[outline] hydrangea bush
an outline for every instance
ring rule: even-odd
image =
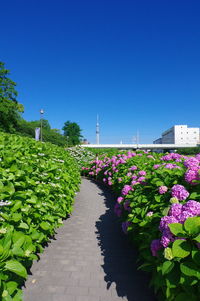
[[[81,169],[84,164],[85,167],[90,164],[90,162],[94,160],[96,157],[96,155],[92,152],[79,146],[73,146],[75,147],[70,147],[66,149],[72,158],[73,157],[75,159],[80,169]]]
[[[62,224],[62,219],[67,217],[71,213],[74,196],[79,187],[80,177],[78,166],[74,159],[63,149],[48,143],[35,142],[34,139],[1,133],[0,138],[0,300],[7,301],[22,301],[22,292],[20,288],[23,284],[33,260],[38,259],[38,253],[42,251],[45,244],[54,233],[54,229]]]
[[[152,273],[151,285],[154,286],[156,295],[160,300],[177,301],[182,301],[188,298],[195,301],[199,300],[200,290],[200,172],[200,154],[193,157],[188,157],[175,153],[171,153],[166,155],[158,154],[150,154],[147,152],[127,152],[104,158],[100,160],[94,160],[89,167],[83,167],[84,173],[101,181],[113,189],[118,195],[115,206],[115,212],[122,222],[122,229],[137,246],[139,250],[139,258],[142,264],[139,268]]]

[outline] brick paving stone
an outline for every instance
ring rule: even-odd
[[[113,213],[114,197],[109,190],[89,180],[83,178],[80,191],[77,195],[75,201],[73,214],[69,218],[64,221],[64,225],[56,230],[55,236],[45,249],[38,262],[34,262],[31,271],[32,275],[30,275],[23,288],[24,294],[24,301],[121,301],[154,301],[156,300],[152,293],[148,288],[148,280],[142,272],[137,270],[135,262],[137,257],[137,252],[129,244],[124,234],[122,233],[121,226],[117,218]]]

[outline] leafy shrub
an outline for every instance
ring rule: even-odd
[[[200,266],[200,201],[200,155],[193,157],[188,157],[177,154],[168,154],[164,156],[160,154],[137,153],[129,152],[126,154],[122,154],[93,161],[90,166],[83,167],[84,174],[97,178],[112,188],[118,195],[115,207],[115,212],[121,220],[123,230],[139,249],[139,256],[141,263],[140,269],[152,272],[152,278],[151,285],[154,286],[156,295],[160,300],[177,301],[181,301],[186,300],[190,295],[190,299],[195,301],[199,300],[200,290],[200,274],[199,270]]]
[[[79,146],[73,146],[75,147],[71,147],[67,148],[67,150],[71,156],[75,159],[80,169],[83,165],[85,166],[89,164],[89,163],[95,159],[95,157],[94,153],[90,151]]]
[[[33,260],[38,258],[37,253],[43,251],[44,245],[54,233],[54,229],[62,224],[62,219],[67,217],[72,210],[73,200],[75,193],[78,189],[80,180],[80,174],[75,160],[63,149],[49,143],[36,142],[32,139],[18,136],[1,133],[0,138],[0,245],[0,294],[3,301],[13,300],[15,301],[22,300],[22,294],[20,287],[27,276],[27,271],[30,267]]]

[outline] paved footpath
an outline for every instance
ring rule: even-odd
[[[122,232],[120,223],[113,212],[113,196],[110,191],[86,179],[82,179],[81,188],[76,197],[73,214],[68,219],[64,221],[64,226],[57,229],[55,237],[45,249],[38,262],[35,261],[31,269],[31,274],[25,284],[24,293],[24,300],[27,301],[134,301],[155,301],[152,291],[148,289],[148,280],[143,272],[137,270],[135,262],[137,257],[136,251],[129,244],[126,237]]]

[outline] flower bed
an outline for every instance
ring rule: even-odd
[[[27,276],[27,271],[30,267],[34,259],[38,259],[37,253],[42,252],[44,245],[54,233],[54,229],[62,224],[62,219],[67,217],[71,212],[75,193],[78,189],[80,180],[80,175],[78,167],[74,159],[63,149],[48,143],[36,142],[32,139],[1,133],[0,140],[0,246],[0,290],[1,300],[7,301],[12,300],[17,301],[22,300],[22,292],[20,288]]]
[[[118,195],[115,206],[115,212],[122,221],[122,229],[138,247],[140,260],[142,264],[140,268],[146,271],[150,271],[152,275],[151,285],[154,285],[156,296],[161,300],[169,300],[184,301],[187,297],[193,300],[199,300],[200,290],[200,204],[200,155],[193,157],[188,157],[177,154],[169,154],[164,156],[159,154],[137,153],[129,152],[126,154],[118,154],[110,158],[106,157],[101,160],[93,161],[89,167],[83,167],[83,173],[91,177],[95,177],[111,187]]]

